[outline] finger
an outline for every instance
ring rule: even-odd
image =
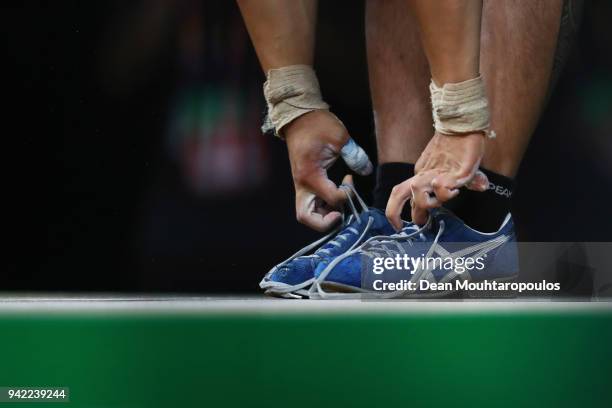
[[[479,160],[475,161],[472,161],[471,164],[468,162],[464,162],[459,170],[454,174],[456,178],[456,182],[455,187],[457,188],[462,187],[469,183],[474,177],[478,169],[480,162]]]
[[[425,209],[438,207],[442,204],[433,193],[432,181],[435,175],[431,172],[427,172],[417,176],[415,176],[412,185],[412,200],[415,207]]]
[[[459,189],[455,188],[449,188],[447,184],[443,182],[441,178],[443,176],[438,176],[433,179],[431,183],[432,188],[437,200],[440,202],[445,202],[455,197],[459,194]]]
[[[431,184],[437,199],[441,202],[447,201],[455,197],[459,194],[459,188],[456,187],[456,183],[455,179],[451,174],[447,173],[442,173],[433,178]]]
[[[347,185],[353,187],[354,187],[354,184],[352,175],[348,174],[343,178],[341,185]]]
[[[406,201],[410,199],[412,195],[411,179],[409,179],[393,187],[386,207],[385,214],[392,226],[398,231],[403,227],[403,222],[401,218],[401,213]]]
[[[484,173],[477,170],[471,178],[455,173],[445,173],[435,179],[437,183],[444,186],[450,190],[454,190],[464,186],[469,189],[475,191],[485,191],[489,188],[489,183],[488,179]]]
[[[333,210],[329,207],[312,193],[305,191],[298,191],[296,194],[296,217],[299,222],[311,228],[321,232],[327,230],[338,222],[342,216],[340,212]]]
[[[347,197],[345,192],[341,189],[332,181],[328,178],[326,173],[324,172],[310,176],[308,180],[306,180],[305,187],[310,191],[323,200],[331,207],[338,208],[346,201]]]
[[[353,139],[349,137],[348,141],[341,150],[341,155],[347,166],[360,175],[367,175],[371,174],[373,170],[373,166],[365,151],[360,146],[355,143]]]
[[[352,198],[354,197],[355,193],[355,189],[352,175],[348,174],[349,175],[345,175],[339,187],[346,195],[351,197]]]
[[[428,217],[428,213],[427,209],[418,207],[414,204],[411,208],[411,212],[412,222],[420,226],[424,225],[427,221]]]
[[[441,202],[433,194],[433,189],[431,184],[432,180],[439,176],[439,172],[429,171],[414,177],[413,186],[413,196],[411,202],[411,216],[414,223],[418,225],[423,225],[427,222],[429,209],[441,206]]]
[[[489,186],[489,182],[487,176],[483,172],[479,170],[475,174],[473,178],[466,184],[466,188],[471,190],[478,191],[482,192],[488,190]]]
[[[297,221],[315,230],[320,232],[324,232],[328,230],[332,227],[339,222],[342,217],[341,213],[337,211],[333,211],[326,214],[322,214],[315,212],[297,213]]]

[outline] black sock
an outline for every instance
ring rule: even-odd
[[[511,199],[514,188],[514,183],[513,179],[507,177],[481,168],[480,170],[487,176],[490,183],[488,191],[482,192],[478,192],[462,188],[459,195],[444,204],[444,207],[450,210],[465,222],[469,226],[481,232],[493,232],[498,230],[511,208]]]
[[[377,166],[376,183],[373,194],[374,199],[373,206],[385,212],[385,210],[392,188],[397,185],[414,176],[414,164],[395,162],[393,163],[385,163]],[[410,207],[408,204],[402,213],[402,218],[406,220],[410,220]]]

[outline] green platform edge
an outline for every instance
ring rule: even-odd
[[[612,313],[492,313],[366,314],[327,314],[219,313],[162,315],[48,314],[43,313],[0,315],[0,386],[69,386],[71,391],[70,403],[0,403],[0,408],[33,406],[102,407],[388,407],[612,407]]]

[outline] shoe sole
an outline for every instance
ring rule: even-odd
[[[313,278],[296,285],[290,285],[279,282],[265,281],[260,282],[260,288],[264,290],[264,294],[271,297],[291,299],[301,299],[308,298],[308,290],[314,279]]]
[[[307,299],[309,298],[307,290],[301,290],[293,292],[279,292],[272,290],[264,290],[264,295],[271,297],[277,298],[288,299]]]

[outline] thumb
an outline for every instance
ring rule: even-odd
[[[331,207],[337,208],[342,205],[347,198],[345,191],[337,186],[334,182],[330,180],[324,175],[320,174],[309,180],[308,187],[315,195],[323,200]]]
[[[339,187],[344,193],[352,197],[354,197],[354,188],[353,176],[349,174],[348,174],[343,177],[340,187],[339,185]]]
[[[479,192],[486,191],[489,187],[489,182],[487,177],[482,171],[478,170],[475,174],[473,178],[466,184],[466,188],[476,191],[481,191]]]
[[[365,151],[360,146],[355,143],[353,139],[349,137],[348,141],[341,150],[340,154],[348,167],[360,175],[367,175],[372,174],[373,166]]]
[[[352,175],[348,174],[346,175],[345,175],[342,181],[341,185],[345,185],[354,186],[353,178]]]

